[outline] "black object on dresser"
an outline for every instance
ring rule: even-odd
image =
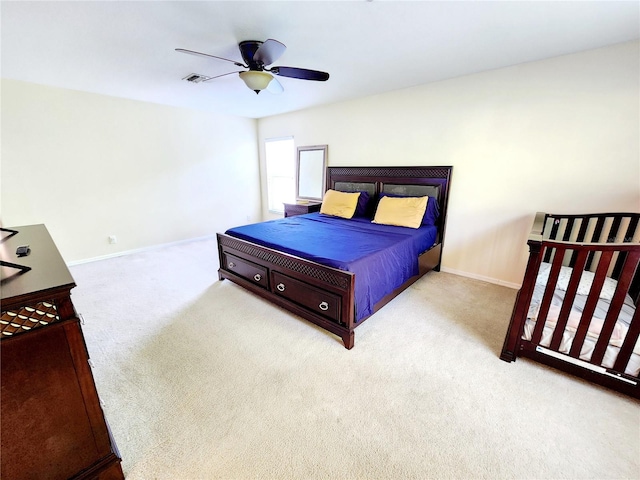
[[[293,204],[285,203],[284,206],[284,216],[287,217],[317,212],[319,212],[321,207],[321,202],[307,202],[305,203],[291,203]]]
[[[0,320],[1,390],[1,477],[8,479],[92,479],[107,480],[124,479],[120,456],[103,414],[89,363],[89,358],[79,319],[70,297],[75,282],[44,224],[13,228],[18,233],[0,232],[0,257],[6,262],[1,268],[1,316]],[[17,246],[29,244],[30,252],[18,258],[16,254]],[[30,267],[29,272],[14,268],[6,263]]]

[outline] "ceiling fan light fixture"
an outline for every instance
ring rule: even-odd
[[[273,78],[269,73],[262,71],[255,71],[252,70],[239,73],[240,78],[244,81],[247,86],[258,94],[261,90],[265,90]]]

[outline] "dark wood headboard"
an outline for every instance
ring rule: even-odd
[[[374,198],[378,198],[381,192],[393,193],[399,189],[406,189],[406,194],[416,196],[425,194],[432,196],[437,196],[440,213],[437,224],[441,243],[443,241],[445,231],[452,170],[453,166],[418,166],[416,167],[328,167],[326,189],[333,189],[343,191],[366,191]]]

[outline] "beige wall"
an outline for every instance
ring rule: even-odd
[[[520,283],[527,255],[526,238],[534,212],[640,211],[640,74],[638,41],[606,48],[512,67],[256,121],[11,81],[2,79],[1,213],[4,226],[46,223],[67,261],[77,261],[212,234],[234,225],[271,218],[266,210],[265,179],[260,177],[258,155],[264,162],[263,139],[293,135],[297,145],[329,144],[329,165],[454,165],[454,170],[443,264],[445,270],[512,286]],[[117,245],[108,245],[108,235],[118,236]]]
[[[329,144],[329,165],[454,165],[443,265],[445,270],[516,287],[521,281],[527,254],[526,239],[535,211],[555,212],[640,211],[640,95],[639,43],[633,42],[615,46],[492,71],[260,120],[258,126],[260,144],[267,138],[293,135],[297,145]],[[269,213],[263,207],[263,216],[268,219]]]
[[[218,115],[7,80],[2,80],[1,169],[2,222],[6,226],[45,223],[65,259],[70,262],[116,254],[120,252],[210,235],[234,225],[260,220],[260,191],[256,120]],[[108,243],[108,235],[117,235],[118,243],[112,246]]]

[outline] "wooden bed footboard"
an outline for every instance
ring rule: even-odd
[[[577,215],[561,215],[537,213],[528,242],[530,252],[522,286],[518,293],[500,357],[503,361],[512,362],[519,356],[524,356],[640,399],[640,348],[637,344],[640,333],[640,311],[637,307],[640,295],[640,243],[639,213],[612,213]]]
[[[218,271],[219,279],[228,279],[254,293],[288,310],[341,337],[346,348],[350,349],[354,346],[355,310],[355,277],[353,273],[321,265],[311,261],[223,234],[217,234],[220,267]]]

